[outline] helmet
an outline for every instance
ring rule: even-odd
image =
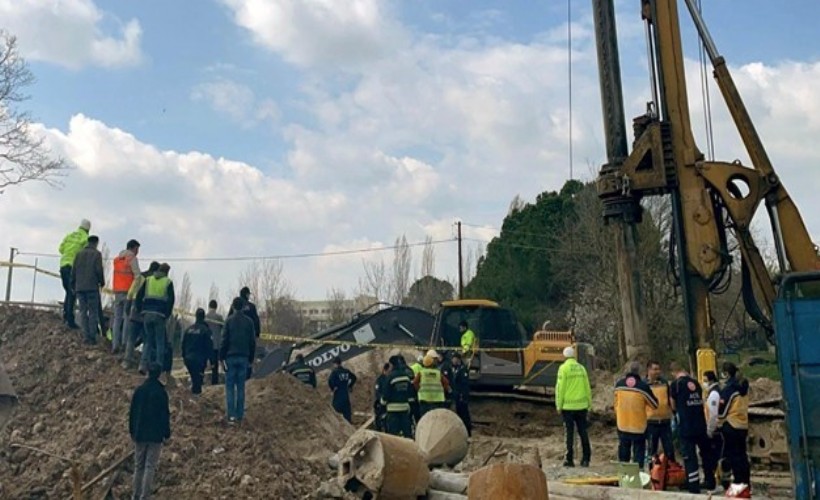
[[[433,366],[434,364],[434,357],[428,355],[424,357],[423,362],[423,366],[428,368]]]

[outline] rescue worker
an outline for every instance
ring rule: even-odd
[[[101,253],[96,249],[99,241],[97,236],[88,236],[87,246],[76,255],[71,271],[71,285],[78,299],[80,316],[85,335],[85,343],[91,345],[95,344],[100,324],[101,296],[101,289],[105,284],[105,280]]]
[[[640,363],[631,361],[627,374],[616,382],[614,396],[614,406],[619,439],[618,454],[618,460],[625,463],[632,461],[638,464],[642,470],[644,466],[646,446],[647,408],[658,408],[658,402],[651,389],[640,376]]]
[[[464,365],[461,354],[455,353],[451,357],[452,363],[452,399],[454,400],[456,413],[460,417],[466,428],[469,436],[471,436],[472,426],[469,408],[470,385],[468,368]]]
[[[205,318],[206,323],[209,327],[211,332],[211,337],[214,348],[210,359],[211,369],[211,384],[216,386],[219,382],[219,349],[221,345],[222,333],[224,322],[223,316],[217,312],[218,305],[216,300],[210,300]]]
[[[75,321],[74,312],[76,298],[73,287],[71,284],[71,275],[76,255],[87,245],[91,224],[87,219],[83,219],[79,225],[78,229],[66,235],[59,246],[60,260],[60,276],[65,294],[63,308],[63,320],[69,328],[75,329],[79,328]]]
[[[159,380],[161,368],[158,364],[151,364],[148,370],[148,378],[134,392],[131,401],[129,413],[129,434],[135,445],[134,460],[133,499],[141,500],[150,498],[153,492],[153,484],[162,446],[171,437],[169,402],[168,396],[165,388]]]
[[[399,360],[400,356],[392,356],[388,364],[390,371],[385,380],[382,388],[381,403],[385,409],[385,428],[388,433],[394,435],[412,439],[412,428],[410,402],[412,391],[412,384],[405,368],[406,364],[403,360]]]
[[[690,493],[700,493],[699,467],[696,449],[700,454],[701,462],[703,466],[705,487],[710,491],[715,489],[714,463],[715,461],[707,435],[707,428],[704,410],[703,393],[701,386],[686,370],[673,365],[672,371],[676,372],[676,377],[669,390],[672,409],[677,414],[678,426],[678,431],[685,470],[687,475],[687,488]]]
[[[126,326],[126,346],[124,359],[122,365],[126,369],[133,369],[135,362],[135,351],[137,346],[142,343],[144,335],[144,326],[142,316],[138,311],[136,305],[136,298],[139,291],[142,287],[147,277],[153,275],[159,268],[160,264],[155,261],[150,264],[148,269],[144,272],[137,276],[131,286],[127,295],[127,307],[129,320]]]
[[[574,432],[576,428],[581,441],[582,451],[581,467],[588,467],[591,459],[591,449],[587,429],[587,417],[592,401],[590,384],[587,371],[575,358],[575,350],[571,345],[563,349],[563,355],[566,359],[558,369],[555,391],[556,403],[556,408],[563,420],[566,433],[566,456],[563,465],[567,467],[574,467]]]
[[[398,355],[394,358],[406,374],[411,382],[409,390],[410,390],[410,397],[409,401],[411,410],[412,424],[413,432],[420,418],[420,412],[418,400],[415,388],[413,387],[412,382],[415,377],[415,372],[408,366],[404,357],[400,355]]]
[[[333,361],[334,367],[328,379],[328,384],[332,392],[332,405],[335,411],[340,414],[350,423],[352,423],[352,412],[349,393],[355,385],[357,378],[352,372],[342,366],[342,362],[341,358],[337,356]]]
[[[675,452],[672,437],[672,409],[670,405],[669,382],[662,376],[660,362],[652,360],[647,363],[647,377],[646,381],[658,401],[658,409],[647,409],[647,423],[648,455],[651,457],[657,454],[660,444],[662,444],[664,453],[669,460],[675,461]]]
[[[436,362],[437,358],[434,350],[432,356],[429,351],[423,361],[423,369],[414,377],[413,384],[416,391],[420,407],[420,417],[422,418],[430,410],[444,407],[446,403],[446,394],[450,392],[450,387],[448,379],[442,375],[441,371],[436,366]]]
[[[441,371],[442,376],[450,382],[453,382],[453,369],[450,357],[446,356],[442,357],[441,354],[436,353],[436,361],[438,369]],[[445,403],[440,407],[450,409],[453,403],[453,398],[454,396],[452,391],[445,393]]]
[[[126,334],[128,319],[128,293],[136,277],[140,275],[140,269],[137,257],[141,244],[136,240],[132,239],[127,242],[126,249],[120,252],[118,256],[113,259],[113,268],[112,289],[114,293],[112,339],[112,352],[115,354],[123,352],[126,348],[127,343]]]
[[[423,367],[422,363],[423,361],[424,356],[420,354],[416,357],[416,362],[411,365],[410,367],[412,371],[414,376],[420,372]]]
[[[459,330],[461,334],[460,344],[462,349],[463,354],[472,356],[474,350],[476,346],[476,341],[477,339],[475,334],[469,327],[467,321],[461,321],[459,324]]]
[[[309,385],[315,389],[317,386],[315,371],[306,363],[302,354],[297,354],[294,363],[287,371],[303,383]]]
[[[748,381],[739,377],[737,368],[732,362],[725,362],[722,366],[722,370],[727,378],[723,388],[720,392],[719,415],[722,425],[720,430],[723,440],[723,459],[732,472],[733,483],[751,486],[750,479],[750,467],[747,453],[746,444],[748,433],[748,400],[749,386]]]
[[[220,361],[224,363],[226,377],[226,411],[229,425],[234,425],[243,421],[245,406],[245,385],[249,368],[255,357],[256,339],[253,322],[241,312],[243,301],[239,296],[233,299],[233,308],[235,312],[228,317],[224,326],[220,351]]]
[[[386,426],[385,422],[386,412],[386,408],[385,403],[382,402],[382,397],[391,369],[390,363],[385,363],[383,366],[382,371],[375,383],[374,398],[374,424],[376,431],[382,432],[386,432]]]
[[[183,360],[191,379],[191,393],[197,395],[201,393],[203,382],[205,368],[213,352],[213,344],[211,338],[211,331],[205,321],[205,312],[202,308],[198,308],[195,313],[195,323],[185,330],[183,335],[182,344],[182,352]]]
[[[174,284],[168,276],[171,267],[166,263],[162,263],[152,276],[148,276],[137,294],[136,303],[137,311],[142,314],[144,327],[143,347],[140,368],[144,372],[150,363],[156,363],[162,366],[165,361],[165,352],[167,339],[166,324],[172,314],[175,301]]]
[[[704,373],[704,383],[706,398],[706,403],[704,408],[707,428],[707,436],[709,440],[710,452],[714,458],[712,470],[707,472],[704,465],[704,474],[710,473],[715,476],[723,448],[723,440],[718,426],[719,422],[720,388],[717,376],[714,371],[709,370]],[[728,476],[731,470],[727,463],[725,467],[726,472],[723,476]]]

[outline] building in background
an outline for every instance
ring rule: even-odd
[[[376,297],[360,295],[350,299],[337,299],[315,300],[296,301],[296,305],[303,319],[307,329],[307,333],[314,333],[348,320],[355,314],[377,302]]]

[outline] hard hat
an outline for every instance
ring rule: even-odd
[[[424,356],[420,354],[419,354],[416,359],[416,360],[418,363],[422,363],[424,358]]]
[[[575,356],[575,349],[571,346],[567,346],[563,351],[563,356],[566,358],[574,358]]]
[[[440,358],[441,356],[435,350],[431,349],[432,350],[428,350],[425,356],[427,357],[428,356],[434,358]]]
[[[423,366],[428,368],[433,366],[434,362],[434,358],[428,355],[424,357],[423,362]]]
[[[91,223],[90,221],[86,219],[82,219],[79,227],[84,230],[89,231],[91,227]]]

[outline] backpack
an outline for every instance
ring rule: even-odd
[[[665,490],[669,487],[683,487],[686,481],[686,472],[682,465],[668,458],[665,454],[656,455],[652,458],[650,474],[652,489],[657,491],[661,491]]]

